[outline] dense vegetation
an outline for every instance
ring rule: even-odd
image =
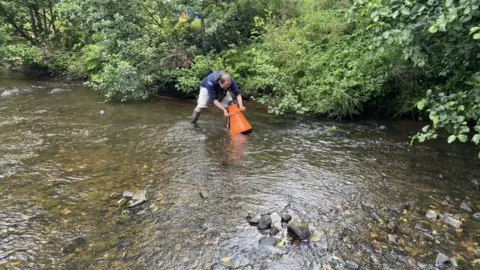
[[[447,142],[480,142],[480,3],[475,0],[324,0],[231,0],[225,1],[203,0],[0,0],[0,64],[11,69],[46,70],[51,75],[84,80],[94,89],[104,92],[108,100],[126,100],[144,99],[164,89],[175,89],[193,95],[198,91],[198,82],[209,69],[222,68],[234,74],[243,92],[268,106],[270,113],[292,112],[340,118],[366,114],[397,116],[411,115],[432,122],[411,138],[420,142],[446,135]]]

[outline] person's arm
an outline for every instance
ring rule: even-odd
[[[211,100],[212,100],[214,105],[218,108],[224,112],[224,116],[226,117],[230,116],[228,114],[228,112],[221,104],[218,100],[218,98],[214,87],[212,83],[209,83],[207,87],[209,98]]]
[[[220,109],[224,112],[224,116],[227,117],[229,116],[229,113],[228,112],[216,98],[213,102],[216,107]]]
[[[244,111],[246,109],[243,105],[243,100],[238,87],[234,79],[232,77],[231,82],[231,88],[234,95],[235,97],[236,95],[237,102],[241,111]]]

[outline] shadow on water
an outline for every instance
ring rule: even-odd
[[[163,100],[132,104],[102,104],[100,99],[81,86],[16,78],[2,74],[0,92],[18,88],[18,93],[0,97],[0,269],[49,269],[53,268],[136,269],[433,269],[438,251],[450,256],[459,269],[473,269],[480,256],[479,239],[480,221],[475,221],[472,214],[480,210],[479,191],[473,189],[472,180],[479,180],[479,162],[474,149],[459,145],[452,146],[435,142],[409,147],[408,136],[420,129],[416,123],[398,121],[387,123],[367,122],[333,123],[267,115],[262,108],[250,103],[245,115],[255,129],[251,135],[228,136],[221,113],[212,108],[203,113],[197,128],[188,123],[194,105],[191,101]],[[243,213],[286,213],[307,220],[315,238],[307,243],[288,243],[285,247],[263,246],[258,242],[266,233],[248,224]],[[134,209],[117,205],[124,190],[134,192],[147,189],[148,202]],[[451,214],[465,223],[467,228],[457,230],[440,221],[429,221],[424,214],[430,209]],[[464,201],[470,203],[473,213],[463,212],[459,205]],[[393,221],[395,241],[389,242],[387,230]],[[52,95],[53,88],[68,89]]]

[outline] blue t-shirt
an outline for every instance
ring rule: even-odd
[[[223,71],[215,70],[205,77],[201,82],[201,87],[205,87],[208,91],[208,95],[210,100],[214,101],[215,100],[219,100],[223,98],[223,93],[227,90],[221,89],[219,81],[220,75],[224,74],[228,74],[227,73]],[[239,96],[240,92],[236,83],[234,79],[230,76],[231,80],[231,85],[230,87],[234,96]]]

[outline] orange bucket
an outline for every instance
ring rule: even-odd
[[[241,112],[237,104],[233,104],[228,106],[229,116],[230,135],[236,135],[242,133],[247,133],[251,131],[252,129],[251,125],[250,125]]]

